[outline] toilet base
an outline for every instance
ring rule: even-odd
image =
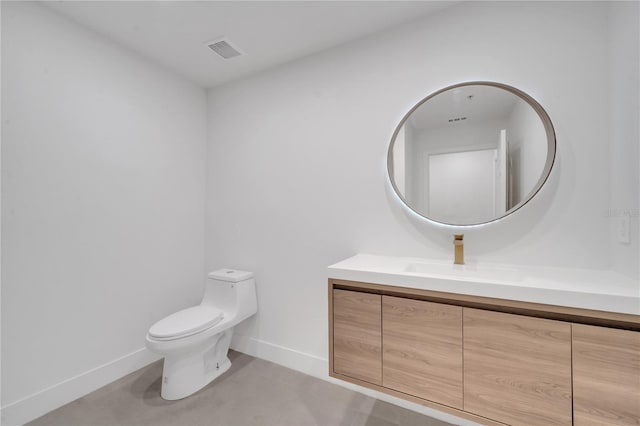
[[[198,349],[174,354],[166,354],[164,362],[161,392],[161,397],[166,400],[176,400],[184,398],[198,391],[228,370],[232,365],[227,355],[231,340],[232,330],[228,330],[215,336],[213,341]]]

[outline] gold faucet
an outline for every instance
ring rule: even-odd
[[[454,242],[453,240],[454,248],[454,264],[460,264],[460,265],[464,264],[464,249],[463,240],[464,234],[459,234],[454,236]]]

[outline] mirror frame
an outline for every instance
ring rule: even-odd
[[[397,126],[392,136],[387,153],[387,164],[388,178],[395,193],[402,202],[403,205],[419,216],[431,222],[454,227],[461,227],[482,225],[495,222],[513,213],[521,208],[526,204],[537,194],[548,179],[556,157],[556,137],[554,128],[550,118],[542,106],[532,97],[526,93],[514,87],[500,83],[488,81],[469,81],[448,86],[433,93],[424,98],[408,111]],[[429,100],[434,97],[449,90],[472,85],[480,85],[496,87],[507,91],[519,97],[529,104],[538,115],[543,124],[547,138],[548,149],[546,161],[541,175],[536,184],[533,188],[522,201],[501,215],[489,221],[466,224],[457,224],[439,221],[428,217],[413,208],[399,191],[393,179],[393,149],[397,135],[412,113]]]

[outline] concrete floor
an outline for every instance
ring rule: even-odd
[[[232,351],[229,355],[233,363],[230,370],[194,395],[178,401],[164,401],[160,396],[162,361],[154,363],[47,414],[33,421],[29,425],[53,425],[66,426],[113,425],[132,426],[147,425],[160,426],[213,425],[246,426],[254,425],[275,426],[339,425],[350,426],[445,426],[449,424],[375,399],[327,382],[272,363]]]

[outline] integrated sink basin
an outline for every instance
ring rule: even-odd
[[[640,282],[609,270],[584,269],[551,267],[527,266],[473,262],[463,265],[456,265],[451,261],[429,259],[358,254],[328,267],[328,278],[349,281],[377,284],[442,292],[520,301],[640,315]]]
[[[457,265],[449,263],[430,261],[422,262],[408,262],[404,268],[403,272],[413,274],[428,276],[441,276],[453,278],[463,278],[501,281],[522,281],[523,277],[522,273],[519,269],[504,266],[479,264],[465,265]]]

